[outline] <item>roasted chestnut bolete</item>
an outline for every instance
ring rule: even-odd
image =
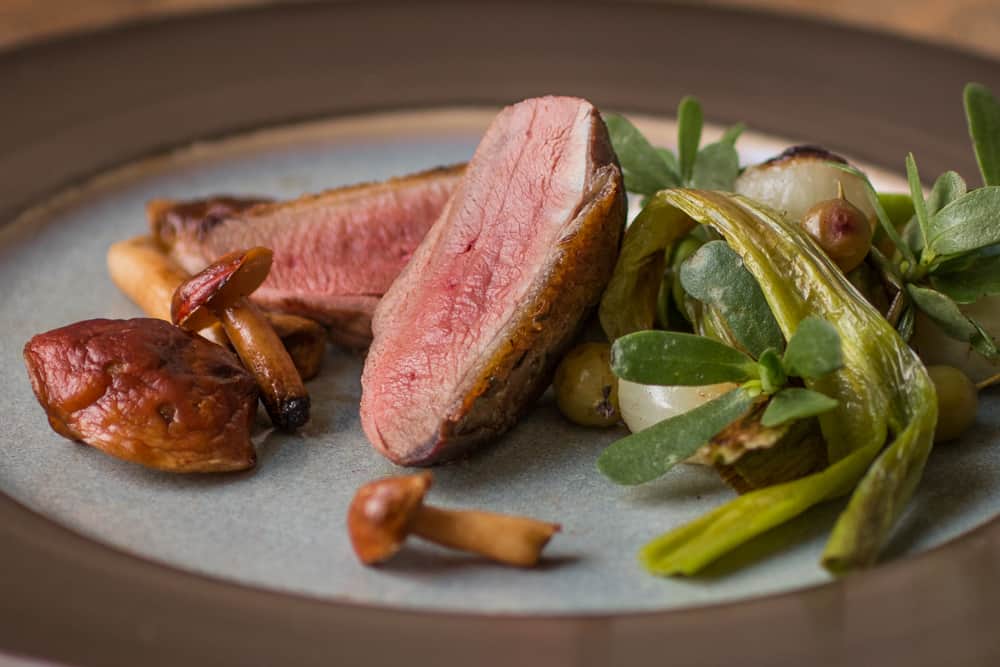
[[[161,320],[143,318],[127,320],[91,319],[37,335],[25,345],[24,356],[32,386],[54,430],[65,437],[87,443],[111,455],[157,469],[176,472],[236,471],[254,466],[255,452],[249,437],[258,401],[256,382],[230,351]]]

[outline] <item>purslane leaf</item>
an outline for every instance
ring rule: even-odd
[[[656,147],[654,150],[656,151],[668,166],[672,174],[676,174],[678,181],[680,170],[678,161],[674,152],[667,148],[663,147]]]
[[[964,91],[964,102],[970,136],[985,185],[1000,185],[1000,104],[986,87],[976,83],[968,83]]]
[[[935,290],[908,284],[907,291],[915,304],[922,311],[950,337],[966,342],[972,342],[978,333],[975,325],[960,310],[957,304],[947,296]]]
[[[741,121],[727,128],[723,135],[718,142],[726,144],[734,147],[736,142],[745,130],[746,126]]]
[[[691,187],[703,189],[732,191],[735,181],[739,174],[739,158],[737,152],[731,143],[720,141],[706,146],[699,151],[693,167],[693,171],[690,183]]]
[[[604,450],[597,462],[598,469],[611,480],[624,485],[635,485],[651,481],[663,475],[675,465],[694,454],[699,448],[727,426],[747,413],[754,404],[755,398],[743,389],[735,389],[692,410],[661,422],[649,428],[617,441]]]
[[[947,171],[940,175],[934,184],[926,202],[927,213],[932,216],[947,205],[965,195],[967,191],[966,183],[959,174],[953,171]]]
[[[766,427],[775,427],[794,420],[816,416],[831,410],[838,405],[838,401],[823,394],[804,388],[790,387],[777,392],[771,399],[761,419],[762,425]]]
[[[758,360],[759,372],[762,390],[768,394],[773,394],[783,387],[787,382],[787,375],[784,370],[781,358],[775,348],[769,348],[760,355]]]
[[[806,317],[800,323],[788,342],[783,360],[787,374],[813,380],[818,379],[841,368],[844,364],[839,335],[835,327],[825,320],[815,317]]]
[[[1000,186],[988,186],[971,191],[948,204],[929,218],[928,248],[935,256],[949,256],[1000,243],[1000,224],[996,224],[997,212],[1000,208]]]
[[[617,339],[611,347],[611,369],[618,377],[633,382],[649,385],[680,386],[700,386],[728,382],[741,383],[759,376],[758,366],[750,357],[735,349],[722,343],[698,335],[665,331],[652,330],[637,332]]]
[[[938,177],[926,201],[926,213],[929,217],[935,214],[947,205],[964,195],[967,190],[964,180],[955,171],[948,171]],[[914,214],[903,234],[905,240],[914,251],[922,251],[924,247],[924,229],[920,225],[918,217]],[[925,264],[933,257],[924,257]]]
[[[739,256],[723,241],[712,241],[704,245],[681,266],[680,273],[681,284],[688,294],[717,310],[740,346],[752,356],[758,357],[768,348],[783,349],[784,340],[779,327],[757,282],[744,266]]]
[[[688,96],[683,98],[679,104],[677,113],[678,135],[678,158],[680,169],[680,175],[682,183],[690,183],[692,178],[695,163],[701,138],[703,122],[702,110],[699,102],[694,97]]]
[[[945,294],[961,305],[972,303],[982,297],[1000,295],[1000,246],[991,246],[943,263],[934,268],[930,277],[931,285],[937,290]]]
[[[604,119],[607,126],[613,147],[621,165],[626,190],[640,194],[649,196],[666,187],[677,187],[680,183],[680,176],[676,171],[629,120],[619,114],[605,114]]]
[[[927,209],[927,205],[924,198],[921,184],[919,174],[913,154],[909,153],[906,158],[905,162],[908,181],[911,193],[911,198],[915,212],[915,216],[920,233],[920,248],[926,248],[928,236],[929,217]]]

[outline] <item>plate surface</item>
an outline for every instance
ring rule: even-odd
[[[1000,603],[990,572],[1000,543],[994,524],[944,549],[799,594],[673,613],[606,615],[609,611],[686,605],[815,582],[817,573],[779,566],[812,561],[809,530],[797,552],[756,561],[752,577],[729,575],[716,583],[664,583],[638,574],[629,554],[652,532],[647,525],[622,528],[627,544],[611,545],[595,514],[625,501],[636,520],[663,521],[660,504],[678,490],[705,489],[702,501],[714,504],[712,478],[690,472],[630,496],[592,477],[592,458],[566,429],[537,449],[542,422],[555,416],[545,404],[502,445],[439,474],[438,497],[445,504],[482,505],[542,515],[545,507],[588,519],[553,545],[556,562],[544,573],[519,573],[511,588],[511,572],[467,564],[435,571],[437,560],[418,550],[397,570],[376,575],[353,565],[338,528],[348,484],[339,473],[348,462],[366,477],[391,470],[348,434],[356,413],[356,359],[334,355],[327,361],[337,371],[313,391],[345,406],[306,433],[305,443],[264,440],[260,472],[220,483],[148,474],[40,433],[41,413],[35,405],[24,411],[24,376],[15,377],[5,397],[0,490],[88,534],[189,568],[283,589],[424,607],[490,611],[492,616],[408,613],[347,603],[332,604],[223,584],[134,559],[79,537],[0,496],[0,587],[0,647],[93,664],[172,664],[209,657],[220,663],[326,662],[333,653],[379,665],[431,643],[424,657],[436,664],[475,656],[480,665],[520,656],[550,663],[609,664],[621,659],[698,656],[708,662],[799,664],[806,656],[900,658],[905,643],[912,664],[987,658],[995,647],[987,620]],[[370,7],[307,6],[236,13],[153,25],[11,53],[0,61],[0,77],[19,104],[4,107],[0,133],[0,209],[9,214],[81,177],[156,148],[306,115],[508,101],[551,90],[588,96],[603,107],[663,112],[684,92],[699,94],[714,119],[735,120],[793,139],[810,138],[868,161],[889,164],[913,148],[928,174],[953,166],[972,174],[957,92],[968,78],[999,87],[995,63],[874,35],[742,13],[637,5],[494,4],[375,4]],[[378,143],[376,131],[349,141],[291,140],[280,147],[197,153],[195,161],[147,171],[131,181],[117,181],[67,207],[5,230],[0,244],[4,315],[3,372],[18,366],[19,345],[35,331],[84,317],[133,313],[123,299],[108,307],[102,255],[107,242],[137,229],[142,200],[151,195],[187,195],[220,189],[265,190],[279,196],[467,156],[478,135],[438,130],[412,141]],[[892,547],[898,551],[942,540],[992,512],[990,448],[998,426],[987,416],[977,438],[933,459],[922,501]],[[538,502],[517,496],[557,466],[564,486]],[[494,614],[513,611],[598,613],[587,617],[518,618]],[[613,574],[602,590],[573,576],[603,569]],[[634,37],[594,50],[610,24]],[[615,559],[594,558],[576,544],[604,545]],[[234,44],[253,45],[238,64],[225,56]],[[323,578],[333,569],[354,587],[351,592]],[[208,532],[193,533],[190,518],[201,510]],[[673,506],[691,517],[702,509],[689,499]],[[759,642],[777,627],[784,629],[780,644]],[[233,543],[228,563],[211,543]],[[239,498],[261,512],[233,511]],[[163,505],[144,506],[151,488]],[[198,67],[179,66],[178,52]]]
[[[828,582],[817,562],[839,503],[820,508],[717,566],[709,576],[692,581],[649,577],[635,563],[635,551],[651,537],[709,511],[733,496],[710,470],[685,466],[659,481],[633,490],[614,486],[597,472],[594,462],[601,449],[627,431],[584,429],[564,421],[548,396],[514,430],[474,457],[436,469],[432,503],[537,516],[563,524],[540,570],[526,571],[500,567],[413,541],[393,563],[378,569],[360,567],[351,550],[343,519],[354,491],[368,480],[400,472],[369,447],[358,421],[360,355],[331,350],[322,375],[309,385],[314,407],[312,422],[295,437],[267,430],[258,439],[259,467],[249,474],[172,476],[150,471],[71,443],[52,432],[33,397],[20,354],[23,343],[35,333],[92,317],[135,317],[143,314],[110,283],[103,254],[112,242],[146,232],[144,201],[158,197],[182,199],[222,192],[286,197],[467,160],[496,110],[443,110],[370,115],[262,132],[196,146],[116,170],[26,213],[0,234],[0,282],[15,296],[0,307],[0,318],[10,324],[0,344],[0,413],[10,415],[9,446],[0,448],[0,490],[30,508],[84,534],[145,557],[197,572],[257,586],[368,605],[471,613],[586,614],[679,608],[730,601]],[[1000,420],[995,399],[985,400],[977,429],[958,445],[938,451],[890,554],[902,556],[950,539],[1000,512],[1000,455],[994,435]],[[740,139],[743,163],[761,162],[789,144],[750,133]],[[646,121],[639,124],[657,144],[670,143],[677,134],[673,123]],[[875,171],[870,173],[878,188],[894,192],[906,187],[903,180]],[[706,129],[706,142],[719,133]],[[38,266],[49,266],[40,280]]]

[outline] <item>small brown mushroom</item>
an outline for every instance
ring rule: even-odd
[[[254,466],[256,454],[249,436],[259,402],[257,384],[230,351],[161,320],[144,318],[128,320],[88,320],[34,336],[24,347],[24,357],[32,387],[54,430],[64,437],[86,443],[113,456],[161,470],[176,472],[206,472],[240,470]]]
[[[200,330],[217,320],[221,322],[237,353],[258,382],[265,407],[274,425],[285,430],[296,430],[309,420],[310,398],[290,356],[283,346],[274,329],[258,308],[246,298],[264,281],[271,267],[272,250],[259,247],[227,254],[179,286],[172,299],[171,314],[174,323],[189,330]]]
[[[107,261],[109,273],[116,286],[149,316],[171,321],[171,305],[174,291],[191,276],[170,259],[151,237],[143,236],[117,242],[108,248]],[[306,381],[316,376],[321,367],[327,344],[325,331],[321,325],[313,320],[295,315],[265,311],[265,315],[275,330],[292,359],[302,379]],[[230,345],[220,323],[216,323],[198,333],[210,340],[222,345]]]
[[[530,567],[537,564],[542,550],[554,534],[560,530],[560,525],[523,517],[469,510],[447,510],[424,505],[422,501],[433,480],[429,471],[418,474],[385,478],[368,483],[358,490],[348,510],[347,524],[353,547],[360,561],[365,564],[376,564],[389,559],[398,551],[409,533],[413,533],[429,541],[455,549],[479,554],[500,562],[521,567]]]

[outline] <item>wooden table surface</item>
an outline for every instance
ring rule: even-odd
[[[723,4],[811,15],[851,24],[898,32],[921,39],[958,46],[1000,58],[1000,0],[711,0]],[[21,41],[130,20],[141,17],[156,16],[227,6],[258,4],[268,0],[0,0],[0,48],[8,47]],[[836,48],[836,45],[817,45],[822,48]]]

